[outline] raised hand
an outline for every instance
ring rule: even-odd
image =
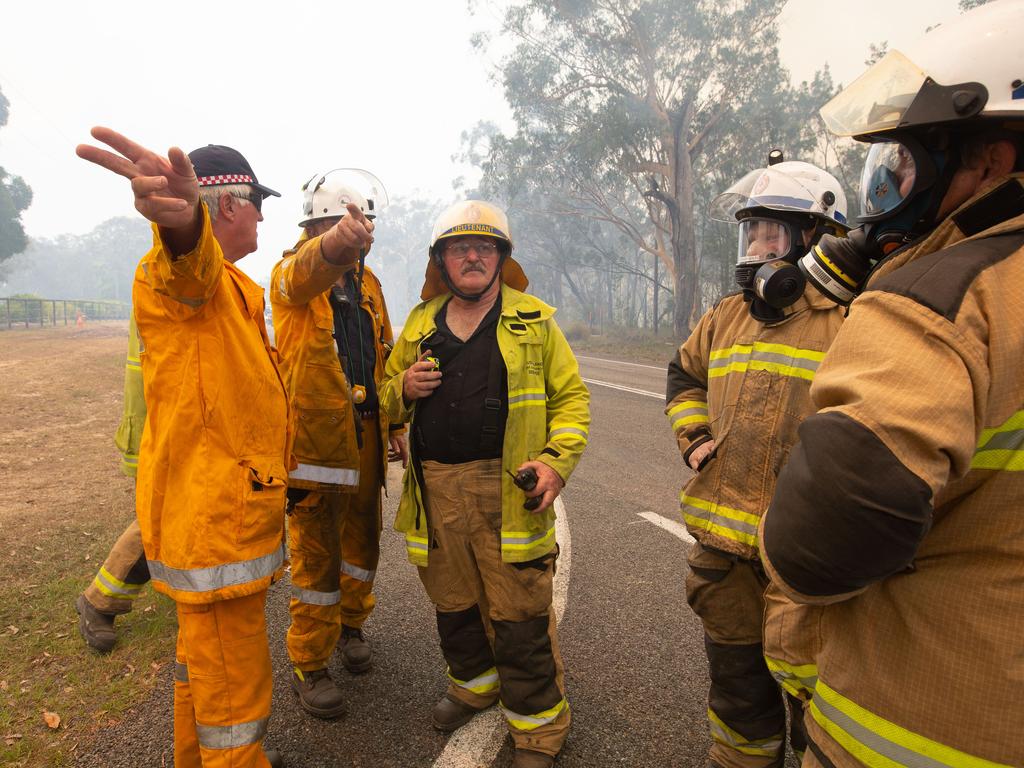
[[[360,250],[367,250],[373,241],[374,224],[364,214],[357,204],[348,203],[347,214],[324,234],[321,241],[321,249],[325,259],[330,263],[340,265],[353,262],[358,258]]]
[[[78,145],[75,152],[78,156],[107,169],[130,180],[135,199],[135,207],[145,218],[167,229],[178,229],[196,226],[199,195],[198,182],[189,158],[180,148],[171,147],[166,158],[145,148],[113,130],[103,127],[94,127],[90,133],[94,138],[115,150],[118,154],[87,144]]]

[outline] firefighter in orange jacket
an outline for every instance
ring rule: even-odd
[[[821,109],[830,131],[870,142],[861,183],[861,226],[841,241],[825,238],[805,257],[809,278],[846,302],[861,289],[815,380],[810,393],[818,412],[805,420],[760,529],[761,555],[774,582],[794,601],[822,606],[814,694],[805,719],[809,745],[803,766],[898,766],[981,768],[1024,765],[1024,476],[1024,63],[1024,1],[989,2],[933,29],[916,43],[889,53]]]
[[[795,260],[826,232],[846,232],[846,199],[837,179],[807,162],[782,162],[781,153],[772,153],[769,167],[752,171],[713,202],[713,217],[739,223],[736,279],[743,291],[726,297],[705,314],[669,366],[666,411],[686,463],[697,472],[680,494],[682,515],[696,542],[690,550],[687,601],[703,622],[711,683],[708,704],[711,735],[710,764],[722,768],[762,768],[782,765],[786,740],[784,700],[763,656],[762,628],[767,580],[757,557],[756,523],[771,496],[774,477],[796,439],[796,429],[803,417],[813,412],[808,392],[815,371],[843,320],[843,308],[807,285]],[[796,752],[802,751],[801,700],[790,698],[794,724],[790,739]]]
[[[292,595],[287,645],[294,668],[291,681],[301,707],[314,716],[332,719],[345,711],[344,694],[327,672],[329,657],[339,641],[343,664],[350,672],[363,673],[371,667],[371,650],[361,628],[374,606],[373,583],[378,562],[381,525],[381,490],[386,480],[387,442],[404,458],[405,446],[401,424],[391,429],[378,403],[376,386],[393,343],[391,326],[379,281],[360,259],[357,266],[325,263],[334,229],[341,226],[352,205],[372,219],[387,200],[381,182],[365,171],[338,169],[314,176],[304,187],[303,237],[272,270],[271,293],[276,336],[289,374],[289,387],[298,422],[295,451],[300,465],[291,471],[289,497]]]
[[[270,712],[271,672],[264,617],[266,590],[282,567],[285,490],[290,455],[289,403],[263,320],[263,291],[231,263],[256,249],[256,230],[264,197],[278,194],[259,184],[244,156],[228,147],[210,145],[187,155],[173,147],[165,159],[109,129],[95,128],[92,135],[120,154],[80,144],[77,154],[131,180],[137,210],[154,223],[154,246],[138,266],[133,292],[134,311],[139,331],[147,413],[137,479],[137,511],[153,586],[176,601],[179,627],[175,673],[175,766],[280,766],[280,755],[265,755],[261,747]],[[348,246],[351,257],[370,240],[369,231],[353,216]]]

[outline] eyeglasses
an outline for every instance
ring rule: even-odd
[[[491,242],[482,241],[478,242],[458,242],[448,244],[445,248],[444,253],[460,260],[466,259],[471,251],[475,251],[479,258],[487,258],[492,257],[496,254],[498,249],[496,244]]]
[[[255,192],[244,193],[231,193],[231,196],[241,200],[246,200],[253,205],[258,213],[261,213],[263,198],[262,194]]]

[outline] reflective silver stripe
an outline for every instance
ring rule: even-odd
[[[269,717],[250,722],[224,726],[213,726],[196,723],[196,730],[200,746],[209,749],[232,749],[260,742],[266,734]]]
[[[209,592],[226,587],[244,584],[272,576],[284,561],[284,550],[283,546],[266,555],[250,560],[205,568],[187,569],[172,568],[157,560],[147,560],[152,580],[163,582],[174,589],[185,592]]]
[[[509,397],[509,405],[524,401],[537,400],[543,401],[547,399],[545,393],[528,393]]]
[[[503,545],[522,544],[520,545],[530,544],[549,536],[554,529],[552,527],[546,531],[534,534],[530,536],[522,537],[507,535],[503,532],[501,536],[501,542]]]
[[[425,553],[428,549],[427,542],[424,540],[413,539],[406,537],[406,545],[407,549],[416,550],[423,550]]]
[[[188,667],[187,665],[176,661],[173,675],[173,679],[178,682],[187,683],[189,682]]]
[[[982,445],[978,447],[977,451],[981,452],[989,450],[1020,450],[1024,444],[1024,430],[1010,430],[1012,431],[1000,432],[994,434]]]
[[[548,436],[550,439],[563,434],[570,434],[579,436],[586,440],[588,439],[588,433],[582,429],[570,427],[562,427],[551,431]]]
[[[817,708],[825,718],[843,730],[856,741],[899,765],[909,768],[950,768],[950,764],[942,761],[934,760],[922,754],[915,752],[885,738],[879,734],[868,729],[832,705],[821,696],[814,695],[812,707]]]
[[[304,589],[293,585],[291,591],[291,596],[302,603],[311,605],[328,606],[339,604],[341,601],[341,594],[340,590],[331,592],[323,592],[312,590]]]
[[[336,468],[300,463],[297,468],[290,471],[289,478],[294,479],[340,485],[359,486],[359,470]]]
[[[102,570],[95,575],[95,580],[98,586],[102,586],[103,590],[115,593],[110,596],[120,596],[129,599],[137,598],[143,585],[133,585],[127,584],[123,587],[113,584],[106,576]]]
[[[567,700],[563,697],[558,704],[548,710],[532,715],[525,715],[517,713],[507,708],[503,703],[499,701],[499,708],[511,725],[521,730],[532,730],[540,726],[553,722],[568,706]]]
[[[680,504],[685,515],[690,515],[701,520],[705,520],[715,525],[749,536],[757,537],[757,525],[725,516],[716,512],[694,506],[684,501]]]
[[[492,667],[484,673],[468,681],[462,681],[452,676],[449,669],[448,676],[457,686],[477,693],[481,693],[498,688],[499,678],[496,668]]]
[[[771,363],[795,368],[799,368],[813,372],[818,371],[819,361],[810,359],[759,350],[754,350],[750,352],[735,352],[726,357],[717,358],[710,361],[708,366],[709,370],[726,367],[736,363],[748,363],[752,361]]]
[[[372,583],[375,577],[376,570],[368,570],[347,562],[343,560],[341,564],[341,572],[363,582]]]

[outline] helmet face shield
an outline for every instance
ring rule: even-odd
[[[912,198],[935,183],[938,174],[935,160],[912,136],[906,136],[899,140],[880,141],[871,145],[863,169],[860,186],[861,222],[870,222],[888,218],[904,208]]]
[[[795,226],[775,219],[752,217],[742,220],[739,225],[737,264],[750,264],[785,258],[790,252],[799,235]]]
[[[820,114],[829,130],[838,136],[854,136],[893,129],[898,126],[927,79],[926,73],[899,51],[891,51],[873,65],[856,80],[822,107]]]

